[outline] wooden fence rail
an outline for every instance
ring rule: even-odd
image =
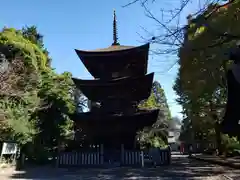
[[[155,162],[156,165],[169,165],[171,162],[171,152],[170,148],[160,149],[162,148],[154,148],[150,149],[150,150],[148,154],[149,159],[150,159],[154,162]]]
[[[142,166],[143,168],[144,164],[144,160],[143,153],[142,151],[124,151],[122,154],[121,161],[121,165],[124,166],[130,165],[133,166]]]
[[[102,165],[103,163],[103,161],[102,156],[100,152],[92,152],[88,153],[84,152],[67,152],[65,153],[61,153],[58,158],[58,165],[61,166],[95,166]]]
[[[106,159],[104,163],[104,153],[102,145],[99,151],[93,152],[66,152],[60,153],[57,159],[57,167],[64,166],[82,166],[93,167],[107,165],[106,163],[111,163],[111,161],[106,161]],[[121,154],[119,154],[119,161],[118,161],[121,166],[137,166],[144,167],[144,163],[146,158],[144,155],[143,151],[139,150],[125,150],[123,146],[122,146],[121,150]],[[150,149],[150,151],[149,152],[145,152],[145,154],[148,153],[147,157],[151,160],[157,165],[166,165],[171,163],[171,153],[170,148],[163,149],[155,148],[154,149]]]

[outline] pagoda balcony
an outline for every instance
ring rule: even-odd
[[[136,47],[132,46],[113,45],[107,48],[94,50],[90,51],[79,50],[75,50],[77,54],[86,68],[95,79],[108,79],[124,77],[129,76],[139,76],[143,75],[147,73],[147,69],[149,49],[149,43],[144,45]]]
[[[109,99],[118,99],[118,100],[122,99],[130,101],[140,101],[146,99],[150,96],[154,74],[155,73],[150,73],[150,74],[142,76],[136,77],[128,77],[116,79],[110,81],[96,80],[82,80],[74,78],[73,79],[73,80],[75,84],[88,99],[92,101],[99,102]]]

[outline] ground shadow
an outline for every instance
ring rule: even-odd
[[[128,167],[106,168],[87,169],[75,168],[68,168],[63,169],[59,168],[54,168],[49,166],[33,168],[28,168],[22,172],[17,172],[10,177],[13,179],[30,179],[34,180],[54,179],[64,180],[67,179],[72,180],[70,179],[78,180],[76,179],[97,180],[101,180],[105,179],[109,180],[128,179],[160,179],[187,179],[189,180],[197,178],[195,177],[203,178],[209,176],[215,176],[220,175],[224,173],[224,171],[221,167],[198,161],[186,158],[173,158],[172,164],[169,166],[163,166],[155,168],[151,167],[146,168],[132,168]],[[239,174],[235,175],[240,176],[240,171]]]

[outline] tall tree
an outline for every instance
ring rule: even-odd
[[[164,89],[163,89],[158,81],[154,81],[153,84],[151,93],[150,97],[146,100],[140,103],[139,107],[141,108],[150,109],[159,109],[160,111],[158,121],[167,121],[171,119],[171,115],[170,110],[168,105],[166,96],[165,95]]]
[[[0,105],[3,113],[4,119],[2,123],[6,124],[0,129],[5,132],[5,135],[1,137],[4,140],[16,140],[21,143],[26,143],[27,141],[31,141],[34,135],[37,131],[35,125],[35,121],[31,118],[31,114],[35,112],[41,105],[41,101],[37,94],[38,92],[38,84],[40,83],[41,75],[40,71],[43,69],[44,62],[44,54],[37,47],[32,45],[32,43],[23,38],[21,32],[14,29],[5,29],[0,33],[0,52],[5,59],[8,65],[8,68],[1,72],[0,77],[1,81],[0,90],[1,100]],[[40,64],[38,57],[43,57]]]
[[[141,139],[140,143],[145,147],[144,143],[145,144],[156,146],[163,146],[166,144],[167,140],[167,134],[168,121],[171,120],[171,116],[166,97],[164,91],[161,86],[159,82],[155,81],[154,80],[150,97],[146,100],[140,103],[139,106],[142,109],[159,109],[159,115],[157,120],[155,124],[150,128],[146,128],[138,134],[139,139]]]
[[[214,135],[214,138],[220,149],[221,141],[221,135],[219,129],[219,124],[223,116],[226,100],[226,89],[227,91],[225,75],[227,67],[230,63],[225,54],[231,47],[235,45],[237,39],[233,35],[231,39],[229,36],[222,36],[214,31],[213,27],[220,30],[225,33],[234,34],[240,34],[240,30],[238,27],[234,27],[233,24],[239,24],[239,13],[237,13],[240,5],[240,1],[236,1],[230,5],[219,8],[217,11],[213,11],[219,5],[210,5],[205,12],[193,19],[189,18],[189,23],[185,29],[184,43],[183,44],[179,51],[179,64],[180,66],[178,76],[175,83],[174,88],[176,92],[179,96],[178,101],[183,107],[185,116],[184,123],[184,132],[188,132],[192,129],[191,133],[193,133],[193,138],[206,139],[210,139],[209,137]],[[208,22],[206,26],[206,16]]]
[[[63,141],[72,137],[72,122],[70,118],[72,113],[75,112],[74,91],[75,88],[71,78],[71,74],[66,72],[62,74],[58,74],[50,67],[48,54],[43,44],[42,36],[37,35],[39,34],[35,27],[22,29],[24,31],[6,28],[0,33],[0,44],[1,64],[5,68],[1,68],[0,75],[1,84],[0,85],[0,91],[1,101],[0,99],[1,119],[0,136],[1,140],[15,140],[21,144],[25,144],[32,143],[31,149],[33,154],[36,154],[41,149],[53,149],[57,146],[59,141]],[[42,155],[44,153],[38,153],[38,155]]]

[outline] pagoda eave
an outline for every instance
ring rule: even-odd
[[[117,77],[125,76],[130,75],[128,76],[143,75],[147,73],[147,65],[149,49],[149,43],[144,45],[132,48],[119,50],[107,50],[89,51],[75,50],[82,62],[87,69],[94,78],[98,78],[103,79],[107,76],[108,78],[112,78],[114,73],[118,72],[122,72],[122,74],[118,74]],[[129,68],[131,69],[131,73],[130,74]],[[118,46],[113,46],[116,47]]]
[[[79,113],[72,116],[72,120],[82,125],[90,125],[94,124],[99,127],[104,125],[104,124],[109,126],[113,124],[125,124],[127,123],[132,124],[136,126],[150,126],[156,122],[159,113],[159,109],[156,109],[152,110],[142,110],[134,114],[130,115],[113,114],[93,113],[91,112]]]
[[[136,77],[128,77],[116,79],[110,81],[94,80],[82,80],[74,78],[72,78],[75,84],[88,99],[97,102],[105,99],[110,97],[115,98],[126,98],[131,100],[140,101],[149,97],[151,91],[154,74],[155,73],[151,73],[149,74],[144,76]]]
[[[123,144],[127,147],[132,147],[133,143],[138,131],[142,130],[145,127],[149,127],[153,125],[156,121],[158,117],[159,110],[157,109],[155,110],[144,110],[134,114],[135,115],[113,115],[97,113],[85,112],[87,113],[76,114],[72,119],[75,121],[74,126],[76,132],[75,137],[78,139],[84,139],[84,142],[89,143],[95,143],[99,144],[103,143],[106,147],[111,146],[117,147],[121,144]]]

